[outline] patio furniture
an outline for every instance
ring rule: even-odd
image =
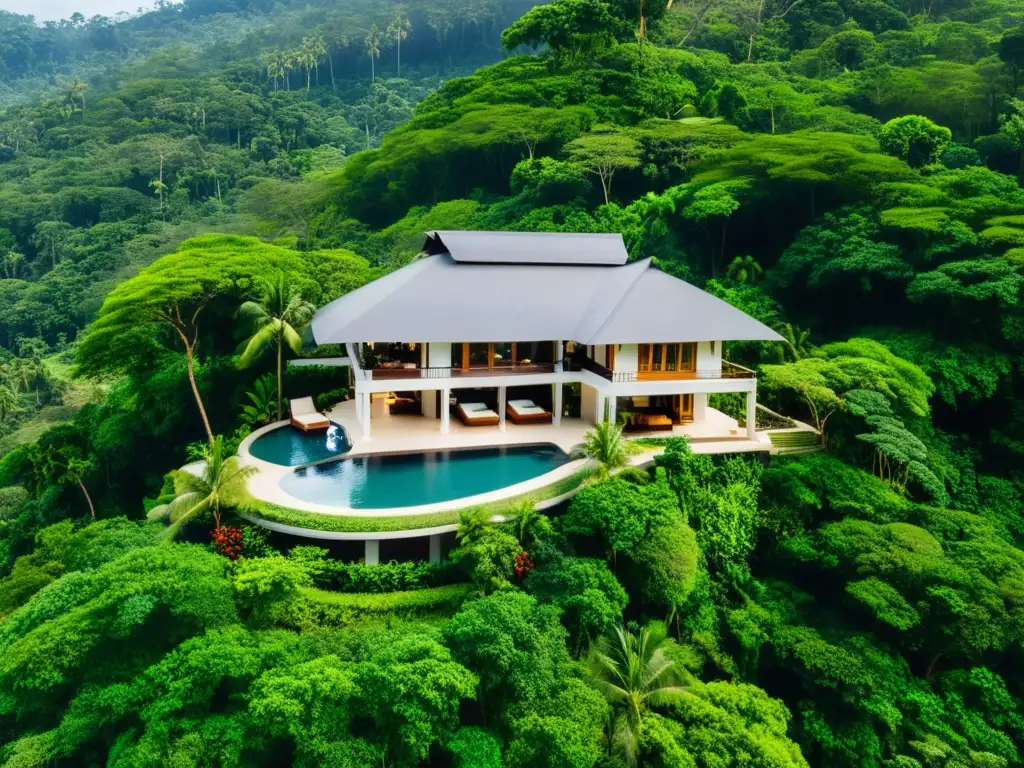
[[[456,406],[456,413],[462,422],[467,426],[491,426],[498,425],[500,420],[498,413],[491,409],[485,403],[461,403]]]
[[[667,415],[660,413],[649,413],[634,412],[630,418],[630,426],[635,430],[671,430],[673,426],[672,419]]]
[[[305,432],[322,429],[327,430],[330,426],[330,421],[322,414],[316,410],[312,397],[295,398],[290,402],[291,420],[291,425]]]
[[[506,413],[509,419],[516,424],[535,424],[542,423],[547,424],[552,422],[552,413],[536,405],[534,401],[527,399],[509,400],[506,406]]]

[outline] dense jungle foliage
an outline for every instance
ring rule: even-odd
[[[0,12],[0,19],[0,406],[0,766],[365,766],[999,768],[1024,764],[1024,384],[1024,95],[1024,5],[1016,0],[556,0],[547,4],[454,0],[397,5],[348,0],[335,6],[198,0],[126,19],[80,18],[43,26]],[[309,310],[409,261],[433,228],[622,232],[633,258],[648,258],[780,330],[785,344],[729,343],[726,357],[757,369],[761,401],[820,430],[825,451],[759,460],[694,455],[684,441],[669,441],[649,469],[596,474],[566,508],[549,517],[523,506],[507,524],[466,512],[453,553],[441,563],[344,564],[323,549],[272,539],[236,516],[244,473],[232,456],[240,438],[274,418],[279,396],[321,395],[321,407],[346,395],[333,370],[293,367],[277,382],[269,310],[287,304],[297,340]],[[609,427],[594,458],[610,470],[624,461],[618,435]],[[186,526],[146,521],[183,505],[196,511]],[[208,460],[202,479],[175,470],[196,455]]]

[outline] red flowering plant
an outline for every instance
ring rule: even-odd
[[[236,527],[226,527],[222,526],[214,529],[211,533],[214,547],[218,553],[234,561],[242,554],[243,546],[243,533],[241,529]]]
[[[528,553],[525,551],[514,557],[514,570],[517,578],[524,579],[535,566],[534,562]]]

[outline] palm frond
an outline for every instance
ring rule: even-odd
[[[278,329],[276,320],[271,320],[256,332],[248,341],[244,350],[241,355],[239,362],[240,367],[246,368],[252,365],[266,349],[272,345],[276,339]]]
[[[302,349],[302,341],[300,336],[290,324],[282,321],[282,335],[285,342],[291,350],[297,354],[301,353]]]

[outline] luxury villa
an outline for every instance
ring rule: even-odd
[[[316,344],[343,345],[345,357],[295,359],[294,365],[337,365],[351,368],[351,398],[318,415],[309,396],[291,400],[292,419],[261,427],[241,443],[238,454],[260,470],[247,484],[252,501],[243,512],[249,520],[284,534],[362,544],[365,563],[412,555],[438,560],[464,512],[483,509],[499,521],[526,503],[545,510],[564,503],[593,476],[594,466],[574,452],[595,422],[620,420],[630,435],[688,436],[694,451],[708,453],[776,451],[779,439],[819,440],[813,429],[774,414],[771,429],[757,429],[756,373],[724,359],[728,342],[782,339],[773,330],[719,299],[654,267],[649,259],[630,262],[621,235],[437,231],[429,234],[419,259],[321,308],[311,323]],[[709,395],[731,392],[729,414],[710,406]],[[647,464],[663,448],[648,442],[632,463]]]
[[[622,418],[628,430],[664,430],[707,421],[709,393],[742,393],[745,397],[745,437],[754,440],[757,379],[753,371],[722,359],[726,341],[782,340],[775,331],[721,300],[652,266],[650,258],[630,263],[620,234],[571,234],[439,231],[429,233],[422,256],[408,265],[323,307],[314,317],[311,328],[317,344],[344,343],[354,372],[355,413],[362,441],[372,440],[375,420],[391,414],[417,414],[437,422],[437,431],[449,434],[453,417],[468,426],[505,431],[507,422],[559,425],[567,409],[588,423]]]

